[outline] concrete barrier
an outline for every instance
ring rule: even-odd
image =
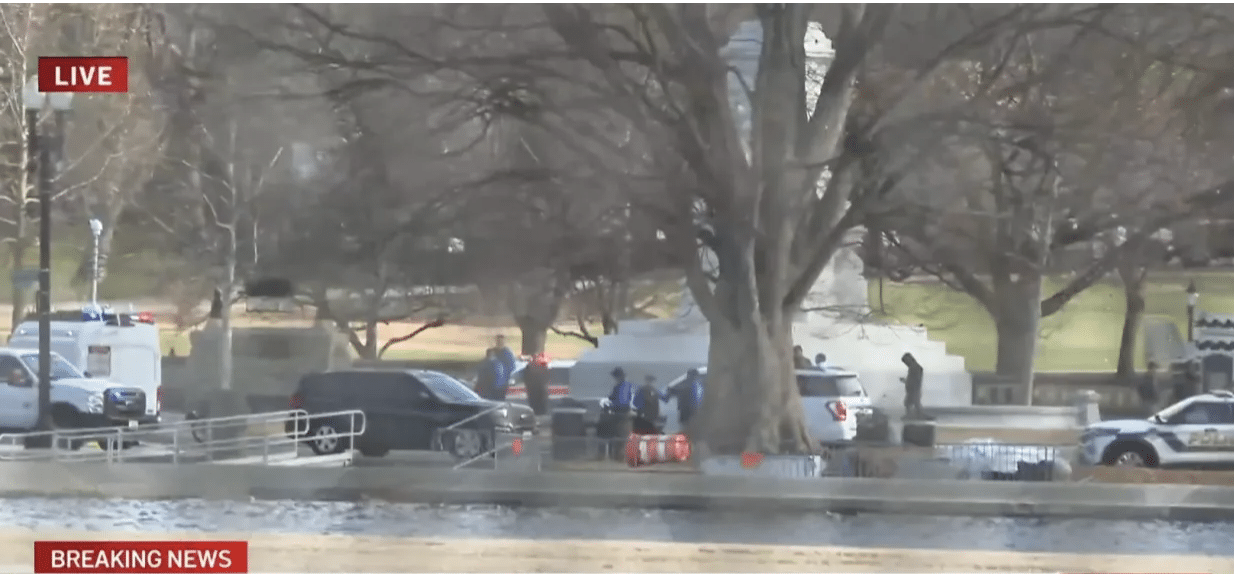
[[[1234,520],[1234,488],[1205,486],[911,480],[842,478],[803,480],[666,473],[530,473],[383,467],[301,468],[251,466],[130,464],[109,466],[83,463],[8,462],[0,465],[0,497],[49,496],[81,496],[149,499],[199,498],[230,499],[380,500],[415,503],[718,509],[735,510],[866,512],[938,515],[1080,517],[1152,520]]]

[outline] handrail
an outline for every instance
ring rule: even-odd
[[[458,421],[440,429],[440,431],[450,431],[466,423],[477,419],[490,413],[495,412],[500,409],[512,407],[512,403],[507,401],[498,405],[476,413],[459,421]]]
[[[351,410],[311,414],[301,409],[191,420],[148,427],[108,427],[85,429],[61,429],[23,433],[0,434],[0,460],[45,460],[118,463],[129,460],[171,456],[172,463],[222,460],[239,457],[260,457],[263,463],[269,462],[271,457],[285,458],[298,452],[299,444],[308,440],[313,421],[348,417],[348,428],[335,434],[338,439],[353,442],[366,431],[367,423],[363,411]],[[47,449],[24,450],[25,441],[31,438],[51,436],[51,447]],[[200,442],[182,437],[183,432],[204,429],[206,439]],[[143,442],[165,447],[163,449],[128,449],[123,447],[134,442]],[[79,450],[82,444],[96,441],[103,447],[99,450]]]

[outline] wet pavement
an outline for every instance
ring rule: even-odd
[[[1200,523],[901,516],[875,515],[841,516],[826,514],[765,514],[660,510],[556,509],[509,508],[488,505],[440,506],[406,504],[279,501],[236,502],[193,500],[161,501],[26,498],[5,500],[0,507],[0,521],[8,526],[38,529],[240,532],[275,532],[464,538],[592,539],[954,549],[1139,554],[1204,554],[1234,556],[1234,523]]]

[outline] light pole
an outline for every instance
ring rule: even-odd
[[[1195,284],[1194,280],[1191,280],[1186,290],[1187,296],[1187,342],[1194,342],[1194,337],[1195,313],[1199,300],[1199,294]]]
[[[38,91],[38,82],[36,76],[28,79],[23,89],[23,102],[26,113],[27,133],[30,156],[34,161],[37,175],[36,184],[40,207],[39,248],[39,263],[37,305],[39,325],[39,349],[38,430],[51,430],[50,406],[51,362],[50,351],[50,304],[51,220],[51,189],[53,181],[52,146],[59,145],[63,126],[63,116],[71,107],[72,93],[42,93]],[[51,109],[54,117],[55,135],[48,138],[39,127],[44,112]],[[51,436],[44,436],[32,441],[27,441],[27,448],[50,448]]]
[[[92,235],[92,269],[91,278],[92,282],[91,291],[91,307],[97,310],[98,306],[99,268],[99,253],[100,239],[103,229],[103,225],[100,220],[92,218],[89,222]]]

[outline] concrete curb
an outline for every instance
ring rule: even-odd
[[[412,503],[701,509],[950,515],[1205,521],[1234,519],[1234,488],[1209,486],[1004,482],[941,480],[843,479],[800,480],[660,473],[500,472],[493,471],[374,467],[320,468],[212,465],[123,464],[0,462],[0,498],[27,497],[110,497],[140,499],[205,499],[377,500]]]

